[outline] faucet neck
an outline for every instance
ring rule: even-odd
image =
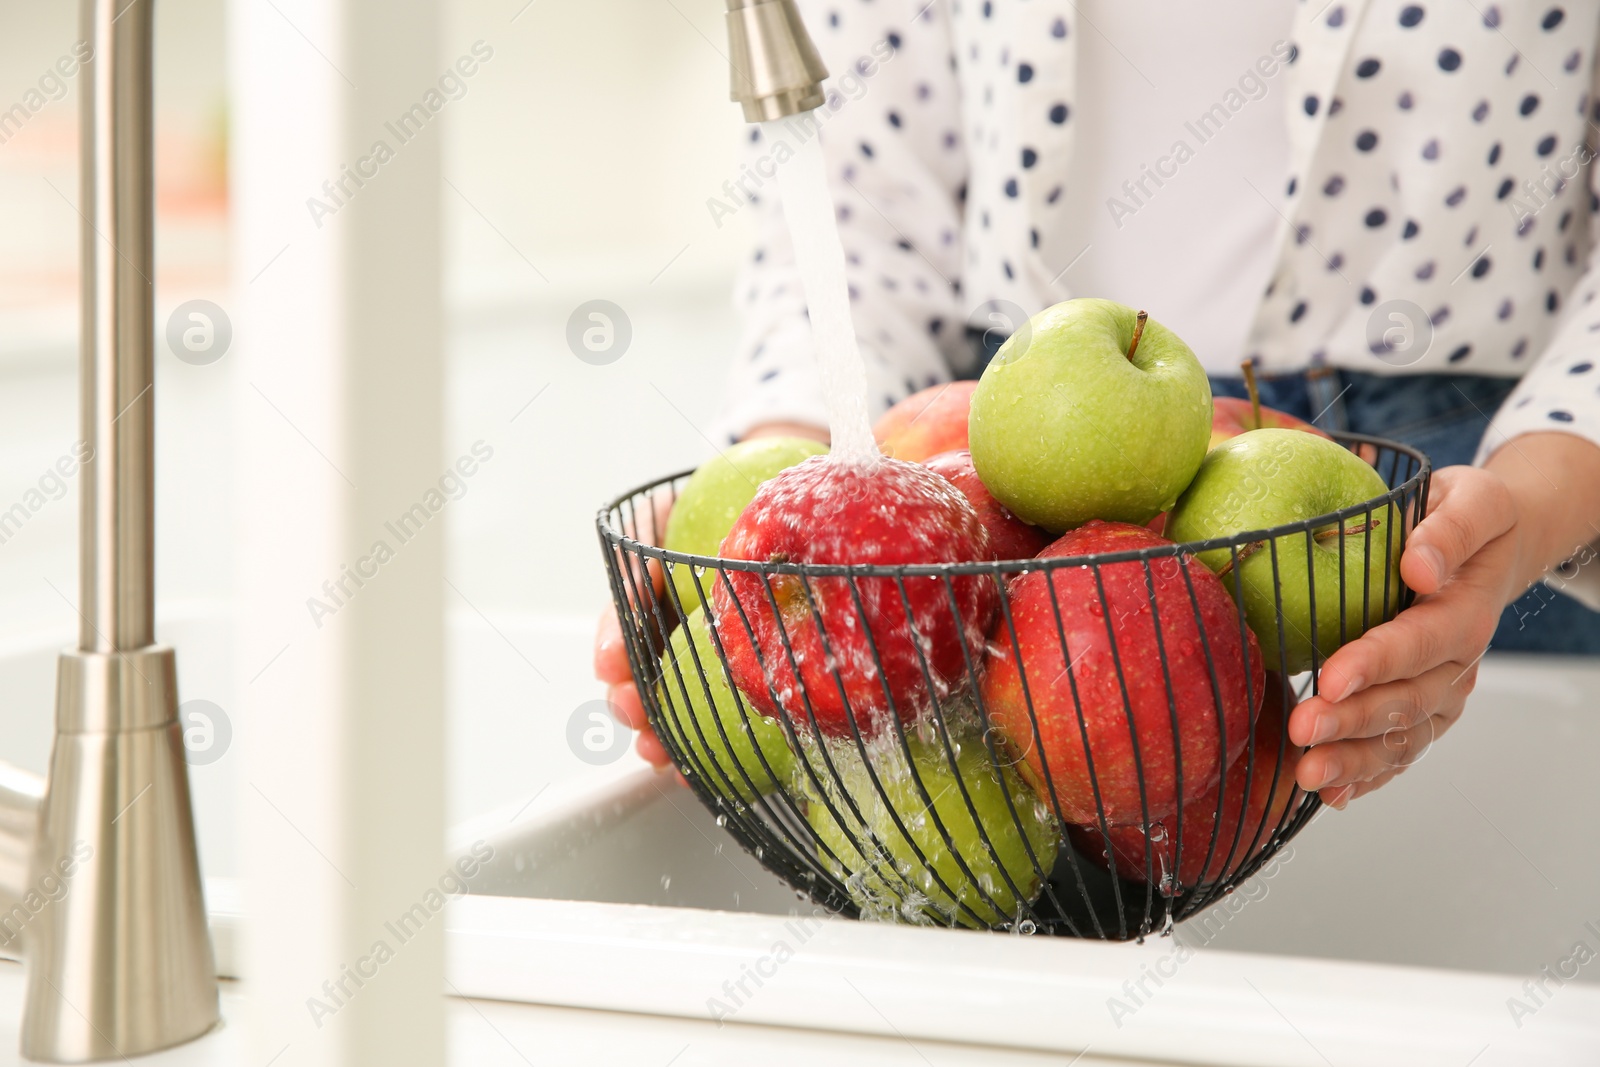
[[[92,50],[86,62],[81,109],[81,387],[80,650],[107,652],[142,648],[153,643],[153,353],[154,341],[153,278],[152,3],[144,0],[82,0],[83,35]]]

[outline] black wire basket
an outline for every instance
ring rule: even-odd
[[[652,726],[686,780],[726,829],[764,866],[814,902],[848,917],[1117,940],[1141,938],[1204,911],[1260,868],[1313,817],[1320,801],[1294,785],[1298,748],[1287,738],[1287,715],[1333,650],[1411,603],[1397,566],[1408,532],[1424,515],[1431,468],[1421,451],[1376,438],[1340,433],[1335,439],[1374,468],[1388,490],[1362,503],[1306,520],[1213,540],[1174,544],[1122,530],[1132,549],[1011,561],[885,566],[760,562],[689,555],[656,548],[664,517],[690,471],[643,486],[600,510],[597,527],[635,681]],[[948,606],[942,657],[928,634],[929,602]],[[972,589],[980,588],[990,622],[977,632],[972,625]],[[886,676],[905,673],[908,653],[918,677],[895,693]],[[863,699],[862,675],[881,684],[883,701]],[[791,605],[814,623],[803,634]]]

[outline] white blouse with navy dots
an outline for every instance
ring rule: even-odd
[[[1283,0],[1281,19],[1261,19],[1266,0],[1195,6],[1218,23],[1205,34],[1190,15],[1147,20],[1139,40],[1086,0],[799,0],[832,77],[820,118],[875,414],[915,390],[947,379],[971,361],[966,325],[998,326],[1074,295],[1106,295],[1148,308],[1190,340],[1214,372],[1247,357],[1269,372],[1323,364],[1378,373],[1458,372],[1524,378],[1486,433],[1480,458],[1516,434],[1561,429],[1600,443],[1600,276],[1592,260],[1590,171],[1600,112],[1594,91],[1600,0],[1509,3]],[[736,295],[745,322],[724,428],[731,436],[763,421],[825,422],[801,291],[775,191],[772,181],[743,184],[761,233]],[[1123,54],[1154,90],[1146,101],[1090,78],[1111,49]],[[1387,348],[1392,308],[1417,307],[1425,346]],[[744,146],[747,164],[770,174],[772,148],[752,129]],[[1121,120],[1143,116],[1148,141],[1116,142]],[[1179,61],[1187,42],[1196,69],[1217,74],[1211,90]],[[1162,146],[1183,139],[1194,151],[1180,160]],[[1263,207],[1251,209],[1235,178],[1246,180]],[[1120,220],[1115,244],[1094,240]]]

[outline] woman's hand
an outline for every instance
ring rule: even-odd
[[[626,645],[615,606],[607,603],[598,622],[594,652],[594,671],[596,678],[607,686],[606,699],[620,719],[639,734],[634,745],[638,754],[650,764],[660,767],[670,764],[670,757],[651,729],[631,671]],[[636,540],[649,544],[659,544],[665,531],[672,500],[670,494],[658,493],[652,497],[650,511],[637,514],[624,532]],[[647,565],[648,578],[658,602],[665,596],[665,576],[658,562],[651,560]]]
[[[594,653],[594,671],[596,678],[607,686],[606,699],[621,719],[638,733],[635,745],[637,753],[650,764],[661,768],[670,764],[670,756],[652,730],[632,675],[620,623],[614,605],[607,604],[598,622]],[[671,506],[671,497],[659,493],[653,500],[650,515],[639,515],[627,534],[645,543],[659,544],[665,529]],[[744,439],[774,436],[799,436],[826,442],[828,434],[820,428],[804,424],[773,423],[759,426],[750,431]],[[665,595],[664,575],[659,565],[652,560],[647,570],[657,598]]]
[[[1337,808],[1389,781],[1420,757],[1459,718],[1503,609],[1544,572],[1600,536],[1600,448],[1574,435],[1550,433],[1522,436],[1498,450],[1485,468],[1459,466],[1440,469],[1433,477],[1428,514],[1412,533],[1401,561],[1401,578],[1420,595],[1411,607],[1331,655],[1321,672],[1318,696],[1306,700],[1291,714],[1289,732],[1294,743],[1315,747],[1299,762],[1297,784]]]

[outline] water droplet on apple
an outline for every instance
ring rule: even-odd
[[[1095,618],[1103,618],[1104,614],[1104,609],[1102,603],[1097,599],[1089,601],[1088,610]]]

